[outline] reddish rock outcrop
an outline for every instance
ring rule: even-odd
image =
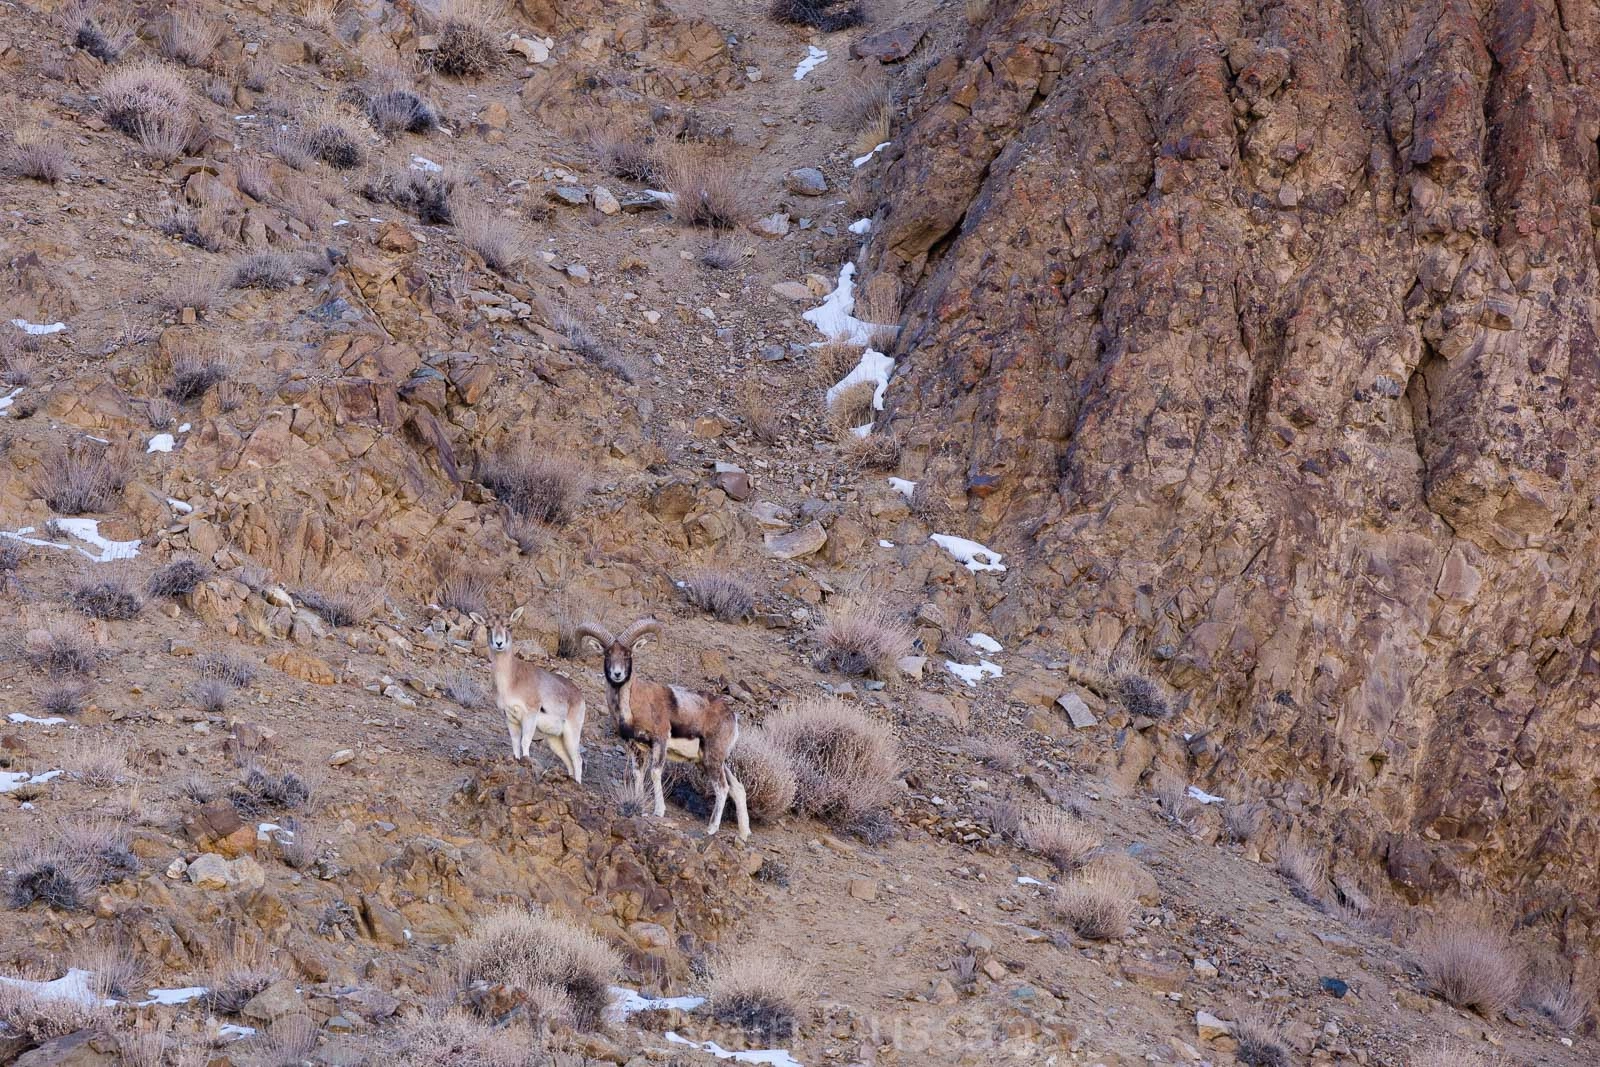
[[[1569,5],[1534,1],[1333,4],[1318,0],[1184,4],[1002,2],[962,49],[930,70],[920,112],[899,142],[866,265],[909,286],[891,415],[940,490],[965,491],[976,536],[1021,555],[987,607],[1014,632],[1073,649],[1138,645],[1220,725],[1217,756],[1200,770],[1221,786],[1258,774],[1310,782],[1341,851],[1381,861],[1396,890],[1414,899],[1483,880],[1580,934],[1595,915],[1597,659],[1594,495],[1600,446],[1588,430],[1600,368],[1595,337],[1598,23]]]

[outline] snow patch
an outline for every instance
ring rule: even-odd
[[[1190,784],[1186,791],[1188,797],[1206,805],[1226,802],[1225,798],[1207,793],[1198,787]]]
[[[0,771],[0,793],[13,792],[25,785],[33,785],[45,783],[61,774],[61,770],[54,770],[31,776],[28,772],[16,772]]]
[[[822,62],[828,58],[828,52],[815,46],[808,46],[808,52],[806,56],[797,66],[794,73],[794,80],[798,81],[802,79]]]
[[[146,453],[169,453],[173,451],[176,442],[173,433],[161,433],[152,437],[147,444]]]
[[[76,550],[95,563],[136,557],[141,542],[137,540],[123,542],[111,541],[100,536],[98,530],[98,520],[79,518],[60,518],[51,520],[56,529],[98,549],[98,552],[92,552],[82,546],[65,544],[46,539],[29,536],[36,532],[34,527],[23,527],[14,532],[0,530],[0,537],[18,541],[40,547]]]
[[[894,542],[881,539],[878,542],[879,547],[884,548],[894,548],[895,546]]]
[[[951,673],[965,682],[968,686],[975,686],[986,677],[999,677],[1003,675],[1002,668],[987,659],[981,661],[976,665],[967,665],[948,660],[945,661],[945,666]]]
[[[1044,887],[1045,883],[1037,879],[1027,876],[1021,876],[1016,879],[1018,885],[1027,885]]]
[[[13,712],[8,715],[8,720],[13,723],[18,724],[28,723],[47,726],[67,723],[66,719],[59,717],[38,718],[19,712]]]
[[[1005,572],[1008,568],[1001,562],[1003,556],[972,540],[950,535],[932,534],[930,539],[948,552],[969,571],[976,572],[982,571]]]
[[[611,1000],[607,1014],[611,1021],[622,1021],[636,1012],[655,1009],[675,1009],[685,1011],[693,1011],[705,1003],[706,998],[695,996],[657,998],[646,996],[625,987],[610,986]]]
[[[192,505],[186,502],[173,498],[167,498],[167,502],[174,510],[180,514],[187,514],[192,513],[194,509]]]
[[[863,218],[847,226],[850,233],[860,235],[864,235],[870,232],[872,225],[871,218]]]
[[[188,433],[191,429],[191,424],[186,422],[178,426],[178,433]]]
[[[663,1035],[666,1040],[672,1043],[687,1045],[707,1052],[717,1058],[730,1060],[741,1063],[762,1064],[772,1067],[803,1067],[786,1049],[747,1050],[735,1052],[723,1048],[714,1041],[697,1042],[669,1031]]]
[[[154,1004],[167,1006],[183,1004],[199,998],[209,992],[208,987],[185,987],[169,989],[150,989],[147,993],[148,999],[139,1003],[135,1006],[146,1006]]]
[[[11,319],[11,323],[28,334],[36,336],[52,334],[66,329],[65,323],[57,322],[46,324],[36,324],[21,318]]]
[[[801,317],[811,323],[830,341],[863,346],[868,345],[876,331],[893,328],[868,322],[853,317],[855,264],[846,262],[841,268],[837,287],[828,295],[821,306],[804,312]]]
[[[891,488],[900,493],[908,500],[912,498],[917,486],[917,482],[895,477],[891,477],[887,479]]]
[[[442,172],[444,168],[440,164],[419,155],[413,155],[410,164],[411,169],[427,173],[438,173]]]
[[[984,652],[997,653],[1002,651],[1002,647],[995,639],[983,632],[975,632],[966,639],[968,644]]]
[[[224,1024],[217,1029],[218,1037],[234,1040],[256,1036],[257,1030],[253,1027],[236,1024]]]
[[[13,404],[16,397],[22,392],[24,387],[18,386],[9,393],[4,396],[0,396],[0,414],[3,414]]]
[[[876,146],[866,154],[855,158],[852,162],[854,168],[860,168],[870,161],[880,150],[888,147],[892,142],[882,142]]]
[[[37,998],[45,1000],[69,1000],[92,1007],[104,1002],[94,991],[92,983],[93,975],[87,971],[72,967],[63,977],[47,982],[40,982],[0,976],[0,984],[21,989]]]
[[[861,382],[872,382],[875,386],[872,404],[873,410],[883,410],[885,394],[889,384],[889,376],[895,365],[893,358],[869,348],[864,351],[860,362],[843,378],[828,390],[825,397],[825,404],[831,409],[839,395]],[[865,428],[870,432],[870,424]]]

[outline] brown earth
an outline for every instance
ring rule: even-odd
[[[1407,1064],[1438,1041],[1461,1057],[1485,1049],[1521,1065],[1592,1059],[1592,1024],[1558,1032],[1533,1006],[1482,1019],[1427,996],[1409,942],[1431,909],[1482,888],[1513,904],[1527,951],[1572,965],[1588,940],[1593,814],[1581,731],[1588,612],[1578,401],[1563,398],[1593,272],[1587,215],[1594,137],[1579,120],[1588,23],[1496,6],[1408,16],[1272,4],[1260,14],[1208,7],[876,4],[867,27],[813,38],[746,5],[520,3],[500,28],[550,37],[549,59],[509,51],[479,80],[427,72],[427,12],[405,4],[342,7],[330,27],[311,26],[292,6],[266,2],[202,5],[222,35],[211,58],[185,74],[210,135],[169,165],[104,124],[93,96],[109,67],[73,46],[55,11],[21,9],[0,28],[0,98],[12,136],[63,144],[71,173],[57,186],[9,178],[0,195],[0,312],[68,328],[31,341],[6,333],[0,531],[34,529],[15,572],[0,572],[14,626],[0,659],[0,713],[47,719],[40,628],[75,623],[97,650],[86,707],[60,723],[0,724],[0,771],[62,776],[0,795],[8,888],[26,861],[25,842],[62,821],[89,815],[126,826],[142,869],[73,910],[38,905],[3,912],[0,974],[55,978],[109,940],[133,946],[149,986],[202,985],[229,955],[269,957],[290,983],[218,1025],[305,1014],[318,1034],[305,1063],[409,1062],[395,1056],[407,1019],[450,999],[450,944],[502,904],[542,904],[609,940],[633,987],[672,994],[704,993],[706,965],[736,946],[801,973],[810,996],[789,1049],[803,1063],[1233,1062],[1229,1037],[1201,1039],[1195,1012],[1231,1018],[1258,1001],[1280,1016],[1292,1062]],[[653,614],[667,622],[645,676],[728,694],[747,725],[824,688],[893,727],[905,775],[889,819],[832,827],[791,815],[742,844],[703,835],[701,803],[675,792],[666,821],[622,813],[618,785],[627,776],[594,662],[558,655],[562,627]],[[525,657],[564,672],[585,690],[589,771],[575,786],[541,746],[524,768],[505,756],[504,722],[467,684],[488,685],[483,628],[438,602],[450,574],[476,575],[488,608],[525,605]],[[718,143],[742,174],[751,216],[788,212],[783,239],[687,227],[669,207],[604,214],[597,185],[628,201],[647,184],[604,173],[596,132]],[[879,457],[840,436],[821,397],[840,371],[801,315],[864,243],[864,289],[886,321],[902,308],[898,366],[876,436],[901,450]],[[1081,939],[1052,915],[1062,876],[1003,832],[1005,808],[1081,812],[1082,820],[1134,872],[1138,901],[1125,932],[1104,942]],[[360,194],[380,167],[449,167],[471,203],[533,245],[525,264],[496,271],[445,227]],[[822,613],[851,593],[904,620],[929,661],[885,686],[816,670]],[[93,516],[112,541],[140,541],[135,560],[94,563],[51,523],[40,482],[74,450],[123,456],[128,484]],[[738,1049],[746,1039],[702,1012],[550,1036],[549,1062],[715,1062],[662,1030]],[[483,478],[486,459],[519,445],[568,460],[582,483],[563,522],[515,523]],[[353,171],[282,163],[268,148],[277,130],[342,99],[369,163]],[[193,558],[211,577],[177,601],[148,597],[136,619],[91,622],[72,606],[80,583],[112,575],[140,588],[161,564]],[[384,137],[356,117],[353,91],[400,60],[444,130]],[[251,765],[310,782],[312,797],[293,814],[310,855],[250,831],[283,813],[235,811],[225,796]],[[284,290],[224,289],[199,311],[163,306],[178,280],[217,278],[245,253],[293,253],[297,278]],[[755,591],[755,613],[728,623],[693,609],[677,586],[705,567],[742,574]],[[1177,711],[1138,715],[1095,668],[1111,652],[1141,653]],[[895,105],[892,147],[858,168],[854,103],[883,83]],[[260,666],[255,679],[210,710],[200,705],[202,657],[224,651]],[[1179,804],[1171,794],[1193,780],[1241,806],[1263,802],[1262,829],[1226,844],[1219,806]],[[1297,898],[1270,860],[1295,841],[1327,856],[1328,883]],[[207,1036],[200,1004],[116,1010],[124,1039],[135,1019],[168,1021],[192,1053]],[[227,376],[152,425],[184,360],[220,358]],[[971,536],[1006,553],[1006,574],[972,573],[928,540],[932,532]],[[964,686],[943,664],[998,638],[1003,678]],[[203,1042],[210,1067],[274,1061],[261,1040]],[[122,11],[140,32],[118,65],[153,56],[163,13]],[[851,43],[897,26],[895,64],[851,59]],[[175,208],[208,213],[215,251],[170,231]],[[825,532],[821,548],[788,559],[768,535]],[[825,175],[823,197],[789,192],[785,175],[806,166]],[[1079,730],[1055,701],[1074,696],[1098,721]],[[792,77],[809,43],[830,53],[803,81]],[[118,1063],[118,1052],[18,1062]],[[313,606],[347,595],[354,625]]]

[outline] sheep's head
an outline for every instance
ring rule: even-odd
[[[523,615],[524,607],[518,606],[507,618],[496,615],[487,619],[479,613],[474,613],[469,616],[475,624],[488,626],[488,644],[492,653],[504,652],[511,648],[512,641],[510,629]]]
[[[633,671],[632,653],[651,637],[659,633],[660,623],[650,617],[637,621],[621,633],[613,637],[603,626],[592,623],[584,623],[576,629],[580,640],[591,643],[604,654],[604,674],[609,684],[620,687],[629,680]]]

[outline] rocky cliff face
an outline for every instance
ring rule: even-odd
[[[1407,3],[1254,0],[1189,4],[1007,0],[929,73],[917,119],[896,146],[888,206],[866,252],[869,269],[897,275],[911,293],[892,416],[926,462],[926,478],[966,505],[989,543],[1031,553],[1034,566],[1014,569],[995,615],[1065,645],[1144,650],[1218,727],[1198,762],[1216,783],[1256,776],[1310,786],[1312,817],[1334,828],[1340,852],[1382,862],[1396,890],[1414,900],[1487,883],[1579,935],[1593,918],[1597,832],[1595,489],[1600,446],[1589,431],[1596,377],[1597,18],[1591,7],[1549,0]]]

